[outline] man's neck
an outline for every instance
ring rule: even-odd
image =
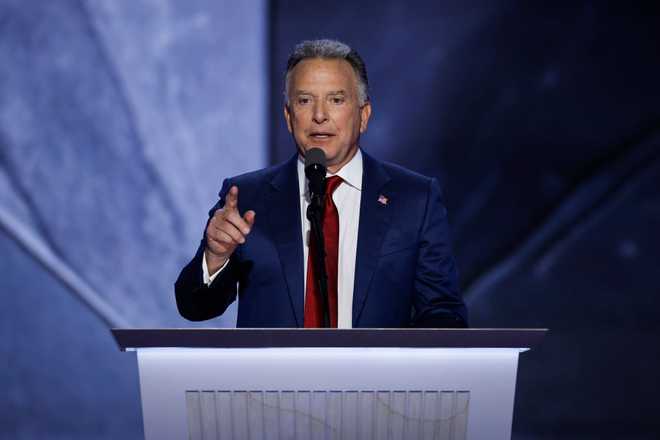
[[[353,159],[357,153],[359,147],[356,147],[348,157],[341,163],[337,165],[331,165],[327,167],[328,172],[333,175],[338,173],[341,169],[353,160]]]

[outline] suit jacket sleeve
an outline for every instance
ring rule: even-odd
[[[240,256],[240,245],[235,251],[227,265],[208,287],[203,281],[203,275],[202,262],[204,250],[206,246],[205,233],[194,257],[182,270],[175,284],[175,294],[177,306],[180,314],[185,318],[192,321],[200,321],[210,319],[221,315],[236,298],[237,294],[237,284],[240,278],[239,264]],[[224,206],[226,194],[232,184],[229,180],[224,180],[219,196],[219,201],[209,212],[209,222],[216,210]]]
[[[447,215],[447,211],[443,202],[440,186],[436,179],[431,179],[426,208],[420,232],[420,243],[415,281],[415,290],[413,300],[412,327],[450,328],[457,327],[467,327],[467,309],[459,294],[457,270],[451,249],[451,243]]]

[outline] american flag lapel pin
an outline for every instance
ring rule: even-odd
[[[389,200],[385,195],[381,194],[379,196],[377,201],[384,206],[385,206],[388,204]]]

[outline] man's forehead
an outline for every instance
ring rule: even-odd
[[[297,78],[303,77],[306,79],[313,79],[306,77],[312,76],[319,80],[325,77],[328,79],[351,78],[356,78],[355,72],[349,62],[340,58],[309,58],[301,61],[295,66],[292,72],[293,76]]]
[[[352,67],[346,60],[340,59],[310,58],[302,61],[296,65],[292,72],[291,85],[292,92],[297,94],[303,90],[308,91],[317,90],[320,88],[326,89],[323,93],[339,92],[346,93],[357,85],[358,78]]]

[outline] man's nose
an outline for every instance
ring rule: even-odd
[[[325,105],[321,102],[322,103],[316,103],[314,107],[313,116],[313,121],[318,124],[322,124],[328,120],[328,117]]]

